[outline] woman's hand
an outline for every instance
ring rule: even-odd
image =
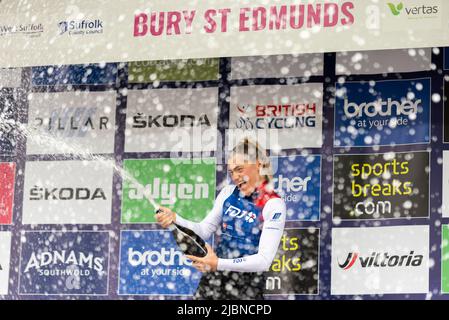
[[[157,221],[164,229],[171,225],[172,223],[176,222],[176,215],[173,211],[168,208],[164,207],[160,206],[162,207],[159,207],[159,212],[155,214],[155,217]]]
[[[213,272],[217,270],[218,261],[218,257],[217,256],[210,245],[206,243],[207,255],[204,257],[199,257],[188,255],[186,255],[186,257],[193,261],[193,267],[194,267],[199,271],[204,273],[205,272]]]

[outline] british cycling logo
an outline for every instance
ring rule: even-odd
[[[341,269],[345,270],[349,270],[355,265],[358,260],[361,268],[392,267],[420,267],[425,256],[417,254],[416,255],[414,251],[410,251],[409,254],[403,255],[391,254],[387,252],[373,252],[368,256],[362,256],[357,252],[349,252],[344,263],[340,263],[339,259],[337,259],[338,264]]]
[[[316,127],[317,121],[317,103],[313,102],[312,103],[304,102],[306,103],[287,104],[278,105],[274,104],[240,105],[238,104],[235,106],[239,114],[239,116],[235,124],[237,129],[251,130],[258,129],[278,129],[311,128]]]

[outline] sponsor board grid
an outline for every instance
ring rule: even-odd
[[[108,246],[107,259],[108,268],[106,276],[107,277],[106,286],[106,293],[102,294],[84,294],[76,293],[78,294],[48,293],[24,293],[19,291],[21,287],[20,282],[21,277],[19,274],[18,281],[18,294],[25,296],[58,296],[101,296],[105,297],[109,295],[110,278],[111,262],[110,264],[111,258],[110,259],[111,251],[111,240],[110,231],[106,230],[107,231],[78,230],[80,231],[61,231],[59,230],[54,232],[64,234],[71,233],[107,233],[108,242]],[[44,230],[40,231],[28,231],[22,230],[19,235],[24,238],[27,233],[53,233],[52,231],[48,231]],[[24,242],[20,241],[19,256],[19,262],[18,269],[21,273],[22,263],[22,255],[23,243]]]
[[[415,78],[393,79],[380,79],[376,80],[376,84],[378,82],[384,83],[389,82],[398,82],[424,80],[429,80],[430,84],[429,89],[429,121],[428,130],[429,142],[425,142],[405,143],[396,144],[393,146],[414,145],[430,145],[431,141],[431,129],[432,107],[432,101],[431,97],[432,91],[432,77],[423,77],[421,78]],[[337,87],[339,84],[335,82],[334,90],[335,94],[334,111],[333,137],[333,148],[343,148],[347,147],[354,148],[371,148],[375,146],[384,147],[391,146],[390,144],[360,145],[354,146],[336,145],[336,133],[337,129],[336,125],[337,121]],[[350,81],[344,82],[343,88],[345,84],[361,84],[361,82],[354,79]],[[338,77],[344,77],[343,75]]]
[[[392,152],[390,153],[399,154],[417,153],[421,152],[429,154],[429,166],[428,177],[429,181],[428,194],[428,209],[427,216],[417,217],[412,217],[413,220],[420,219],[429,219],[431,210],[431,174],[432,170],[431,169],[432,165],[431,160],[431,152],[424,150],[414,150],[410,151]],[[333,154],[332,159],[332,175],[333,173],[332,184],[335,180],[335,156],[340,156],[338,157],[356,155],[366,156],[388,154],[388,152],[383,153],[357,153],[337,154]],[[366,223],[370,221],[377,221],[400,220],[407,220],[407,217],[399,217],[397,218],[388,218],[366,219],[359,219],[355,218],[353,219],[341,219],[341,222],[351,222]],[[333,187],[332,198],[332,219],[334,226],[336,220],[335,216],[334,205],[334,196],[335,192]]]
[[[329,139],[330,135],[331,134],[327,134],[323,136],[324,140],[325,140]],[[222,113],[227,111],[222,109],[224,108],[220,108],[220,118],[222,118]],[[326,113],[326,102],[323,106],[323,113],[325,113]],[[330,114],[329,117],[326,117],[326,114],[324,114],[323,117],[324,118],[331,119],[331,118]],[[323,145],[323,157],[325,154],[325,145]],[[223,102],[221,100],[223,99],[220,99],[219,104],[221,107]],[[120,118],[117,117],[118,123],[122,122],[118,120]],[[113,221],[114,221],[114,217],[116,217],[115,213],[113,216]],[[121,152],[117,152],[117,147],[116,150],[115,154],[119,153]],[[326,133],[330,133],[332,130],[330,131],[326,131]],[[324,125],[323,123],[323,131],[325,130]],[[325,183],[324,179],[323,178],[323,183]],[[117,222],[113,222],[115,227],[115,223]],[[325,91],[326,89],[326,84],[325,86]],[[114,195],[116,194],[114,190]],[[290,150],[288,151],[292,151],[294,150]],[[116,199],[116,201],[120,201],[118,200]],[[113,294],[112,290],[111,293],[112,294]],[[123,102],[122,105],[123,107]],[[116,218],[115,221],[117,220]],[[120,229],[120,224],[119,227]]]

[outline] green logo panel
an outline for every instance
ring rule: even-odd
[[[441,260],[442,266],[442,293],[449,293],[449,225],[443,225],[442,228],[442,256]]]
[[[218,80],[219,74],[219,59],[210,58],[208,59],[198,59],[176,60],[129,62],[129,74],[128,81],[131,83],[137,83],[159,81],[197,81]]]
[[[216,169],[215,158],[184,160],[184,161],[168,159],[130,159],[124,160],[124,169],[136,180],[124,179],[122,198],[122,223],[156,223],[154,217],[155,208],[147,198],[151,196],[157,204],[171,209],[186,219],[197,222],[202,220],[212,208],[214,203],[216,186]]]

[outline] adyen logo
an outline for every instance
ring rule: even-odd
[[[84,20],[74,20],[62,21],[57,24],[59,30],[59,34],[62,35],[67,34],[71,36],[74,35],[100,34],[103,33],[103,21],[99,19],[92,20],[88,20],[82,19]]]
[[[387,4],[389,8],[391,13],[395,16],[399,16],[403,11],[409,19],[423,18],[428,18],[435,17],[439,12],[439,6],[435,5],[431,6],[425,4],[421,5],[417,5],[405,7],[403,2],[396,4],[389,2]]]
[[[21,294],[107,294],[108,267],[109,263],[109,232],[24,232],[22,236],[21,261],[19,279],[19,290]]]
[[[383,268],[406,267],[417,267],[421,266],[423,261],[424,257],[423,255],[415,254],[415,251],[411,251],[406,255],[401,255],[393,254],[386,252],[372,252],[371,255],[366,256],[362,256],[357,252],[349,252],[344,263],[338,262],[339,267],[344,270],[348,270],[357,265],[362,268]],[[357,260],[360,263],[356,264]]]
[[[156,202],[169,207],[176,212],[182,212],[184,217],[192,221],[201,221],[213,206],[215,195],[216,167],[214,158],[201,159],[195,159],[178,162],[171,159],[128,159],[124,161],[124,169],[136,180],[132,181],[127,179],[123,181],[122,204],[122,221],[129,223],[154,223],[154,209],[147,197],[153,198]]]
[[[192,267],[192,262],[186,258],[184,254],[180,251],[171,232],[166,230],[151,230],[147,231],[121,231],[120,256],[119,294],[160,295],[189,295],[193,294],[198,284],[202,274]]]

